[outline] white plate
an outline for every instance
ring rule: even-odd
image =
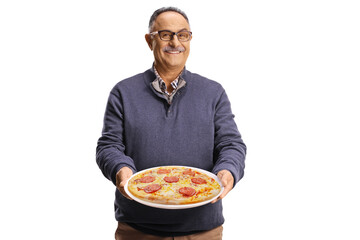
[[[210,172],[205,170],[193,167],[183,166],[159,166],[157,167],[145,169],[133,175],[132,176],[126,183],[124,187],[125,192],[134,200],[144,205],[145,205],[156,208],[167,209],[185,209],[197,207],[204,205],[209,203],[220,196],[224,189],[224,188],[217,176]],[[209,176],[215,180],[220,185],[221,189],[219,193],[214,197],[208,200],[191,204],[175,205],[167,204],[153,203],[146,201],[140,199],[131,194],[129,190],[128,189],[128,181],[137,175],[142,173],[142,172],[158,168],[160,168],[161,167],[185,167],[205,174]]]

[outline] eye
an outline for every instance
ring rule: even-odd
[[[178,37],[181,39],[187,39],[189,36],[190,35],[186,32],[182,32],[178,34]]]
[[[180,41],[188,41],[190,38],[190,33],[189,33],[185,31],[183,32],[179,32],[178,35],[177,35]]]
[[[171,39],[172,33],[170,32],[164,31],[166,32],[161,32],[161,33],[160,37],[163,39],[167,39],[165,40]]]

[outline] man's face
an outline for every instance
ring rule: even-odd
[[[151,36],[148,34],[145,36],[149,46],[153,51],[154,56],[155,60],[155,66],[164,70],[168,70],[182,68],[184,67],[189,54],[190,48],[190,41],[184,42],[179,41],[176,35],[174,35],[172,40],[166,41],[161,40],[158,34]],[[160,14],[155,21],[153,27],[152,32],[163,30],[168,30],[174,32],[178,32],[182,30],[186,30],[190,31],[189,25],[185,18],[180,14],[176,12],[169,11]]]

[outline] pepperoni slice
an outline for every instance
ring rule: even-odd
[[[149,183],[155,181],[155,177],[153,176],[147,176],[143,177],[137,180],[140,181],[142,183]]]
[[[190,187],[183,187],[179,189],[179,193],[180,193],[185,196],[189,197],[193,196],[196,192],[196,190]]]
[[[156,172],[159,174],[167,174],[171,172],[171,169],[160,169]]]
[[[169,183],[174,183],[179,181],[179,178],[175,176],[168,176],[164,177],[164,180]]]
[[[206,184],[207,183],[206,180],[205,180],[201,178],[192,178],[191,181],[196,184]]]
[[[195,177],[195,171],[190,170],[192,169],[188,169],[184,171],[183,172],[184,175],[189,175],[193,177],[194,175]]]
[[[153,193],[161,189],[161,185],[157,184],[151,184],[147,186],[143,189],[146,193]]]

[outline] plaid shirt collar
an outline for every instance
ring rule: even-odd
[[[168,93],[166,85],[164,81],[160,76],[155,67],[154,65],[153,69],[156,76],[157,81],[158,79],[159,86],[162,92],[168,95],[170,95],[175,92],[176,92],[180,79],[181,81],[181,77],[182,71],[171,83],[171,87],[172,85],[173,89],[172,93]]]

